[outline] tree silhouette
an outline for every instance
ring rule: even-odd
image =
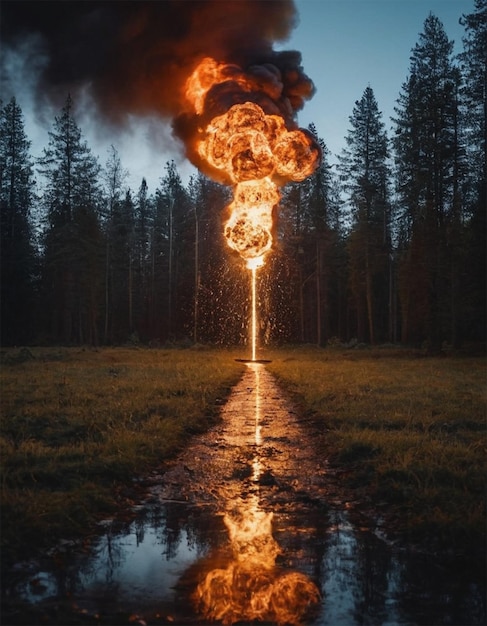
[[[92,343],[98,341],[98,309],[99,303],[98,290],[102,288],[102,275],[98,269],[102,258],[102,243],[99,219],[99,208],[101,199],[98,178],[100,168],[96,159],[82,138],[82,134],[74,119],[72,98],[68,96],[60,116],[55,118],[53,130],[49,132],[49,144],[39,162],[39,170],[46,180],[43,202],[47,215],[44,237],[44,251],[42,271],[43,292],[44,296],[43,311],[47,319],[48,332],[52,340],[68,343],[88,341]]]
[[[26,137],[22,112],[14,97],[1,109],[0,120],[0,208],[1,212],[0,233],[1,299],[1,344],[8,345],[29,342],[34,339],[37,331],[33,314],[35,309],[36,297],[35,283],[36,279],[36,256],[33,241],[32,211],[35,202],[34,191],[33,165],[30,153],[30,142]]]
[[[351,127],[346,138],[347,147],[340,156],[340,173],[344,189],[350,205],[352,222],[348,242],[350,265],[350,284],[355,303],[357,319],[357,337],[375,344],[378,328],[382,329],[383,339],[388,317],[382,318],[380,313],[388,308],[389,275],[388,266],[391,248],[388,157],[388,142],[381,116],[372,88],[368,86],[365,90],[361,99],[356,102],[350,120]]]
[[[440,345],[441,341],[451,337],[455,313],[451,306],[454,289],[447,236],[450,228],[455,232],[455,210],[457,199],[455,192],[458,182],[458,158],[460,151],[458,129],[458,104],[459,74],[452,61],[453,42],[449,41],[439,19],[430,13],[424,24],[424,30],[411,55],[410,74],[402,90],[398,102],[394,143],[396,160],[396,183],[400,210],[402,214],[402,250],[400,254],[399,287],[402,317],[402,338],[404,342],[426,339],[433,345]]]

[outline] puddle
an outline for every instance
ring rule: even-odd
[[[469,625],[486,623],[483,591],[470,572],[448,567],[391,544],[369,529],[354,527],[343,504],[337,502],[325,459],[319,458],[310,443],[314,434],[300,422],[296,409],[261,363],[250,363],[222,411],[222,422],[194,441],[162,477],[155,477],[148,499],[139,507],[133,522],[106,521],[103,534],[86,554],[68,545],[40,563],[23,564],[3,586],[8,613],[2,624],[28,624],[25,606],[16,609],[18,599],[30,603],[33,616],[42,624],[92,623],[97,624],[184,624],[233,623],[296,624],[323,626],[443,624]]]

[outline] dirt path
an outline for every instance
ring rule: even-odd
[[[234,388],[228,401],[221,409],[222,422],[200,437],[179,457],[175,466],[164,475],[164,484],[160,487],[159,496],[163,499],[183,499],[192,503],[212,505],[219,512],[232,505],[233,501],[252,494],[257,495],[263,507],[269,506],[274,511],[292,501],[301,500],[323,505],[326,497],[328,484],[326,459],[319,458],[310,442],[310,433],[299,421],[296,408],[263,365],[249,363],[241,380]]]
[[[241,380],[236,386],[221,413],[222,422],[206,434],[200,437],[180,456],[176,465],[164,475],[162,485],[156,490],[158,498],[163,501],[183,500],[194,505],[206,505],[218,516],[222,516],[228,534],[217,554],[213,552],[209,567],[201,567],[192,582],[196,590],[192,596],[197,610],[203,617],[233,623],[244,620],[263,620],[275,623],[298,623],[319,604],[320,592],[313,581],[318,564],[312,551],[305,550],[300,537],[315,538],[313,545],[317,548],[316,528],[326,529],[328,520],[326,510],[326,463],[317,457],[301,424],[291,401],[278,387],[274,379],[261,364],[249,363]]]

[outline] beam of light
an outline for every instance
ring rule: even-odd
[[[252,309],[251,332],[252,340],[251,338],[252,348],[252,361],[256,361],[256,354],[257,332],[257,315],[256,292],[256,268],[252,268],[251,273],[251,291]]]

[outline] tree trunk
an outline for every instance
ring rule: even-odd
[[[128,311],[129,333],[131,334],[133,331],[133,272],[132,255],[130,252],[129,255],[128,282]]]
[[[194,343],[197,343],[198,337],[198,312],[199,284],[200,280],[199,269],[199,225],[197,212],[195,206],[194,210],[195,216],[195,237],[194,248],[195,254],[194,277],[194,291],[193,334],[193,339]]]
[[[106,247],[105,272],[105,309],[104,332],[104,344],[106,345],[108,342],[109,314],[109,309],[110,305],[109,298],[110,297],[109,290],[110,261],[110,245],[108,240]]]
[[[322,330],[321,323],[322,325],[321,304],[321,247],[319,238],[317,238],[316,261],[316,321],[317,341],[317,345],[320,346],[322,345]]]
[[[367,313],[368,321],[369,341],[371,344],[375,344],[374,330],[373,307],[373,300],[372,279],[370,263],[370,252],[369,247],[368,234],[367,233],[366,242],[365,254],[366,274],[366,291]]]

